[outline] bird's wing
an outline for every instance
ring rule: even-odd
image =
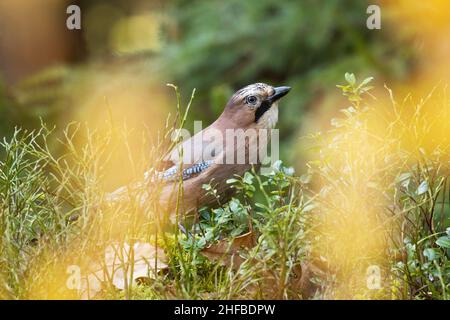
[[[145,184],[154,182],[167,183],[179,181],[185,181],[197,176],[204,171],[209,168],[214,164],[214,160],[209,158],[204,160],[203,148],[212,142],[204,138],[209,135],[198,133],[196,135],[176,145],[170,153],[154,168],[148,171],[144,175],[144,182],[136,183],[131,186],[125,186],[120,188],[113,192],[106,195],[107,202],[113,202],[124,198],[131,188],[137,189]],[[206,128],[203,133],[207,130]]]
[[[163,172],[158,172],[158,178],[162,181],[166,182],[175,181],[179,181],[180,178],[184,181],[194,177],[201,173],[213,165],[214,161],[212,160],[203,161],[189,165],[185,165],[181,166],[179,165],[175,165],[168,169]]]
[[[178,165],[183,164],[189,165],[201,162],[203,158],[203,154],[204,148],[209,142],[207,136],[208,128],[180,143],[174,147],[164,160],[171,161],[174,165]]]
[[[223,142],[213,138],[208,134],[212,127],[209,127],[177,145],[172,150],[164,160],[165,164],[172,164],[167,167],[163,171],[159,172],[159,176],[166,181],[170,181],[179,180],[180,176],[184,180],[189,179],[199,174],[208,168],[211,167],[214,162],[215,157],[220,153],[223,147],[219,144]],[[204,152],[212,151],[212,154],[205,154]]]
[[[149,184],[149,182],[155,182],[164,184],[174,182],[184,181],[188,180],[197,176],[209,168],[214,164],[214,160],[206,160],[208,161],[203,161],[190,165],[178,166],[180,165],[174,165],[168,169],[164,171],[159,172],[155,172],[150,176],[149,172],[146,173],[144,177],[145,183],[141,182],[135,183],[130,186],[123,186],[115,190],[114,192],[106,194],[105,197],[106,202],[111,203],[127,200],[129,199],[128,195],[129,195],[130,190],[142,188],[143,186],[147,187]]]

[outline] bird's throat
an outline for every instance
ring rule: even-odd
[[[255,122],[258,122],[261,117],[271,108],[272,104],[268,101],[263,101],[260,107],[256,110],[255,115]]]

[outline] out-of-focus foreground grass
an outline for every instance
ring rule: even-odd
[[[114,277],[103,280],[94,297],[119,299],[212,298],[269,298],[292,299],[308,298],[395,299],[447,299],[449,295],[450,200],[448,123],[450,119],[450,106],[445,87],[437,87],[430,95],[416,100],[410,97],[397,101],[390,90],[376,99],[368,94],[370,78],[359,84],[353,74],[346,74],[346,83],[340,87],[349,100],[350,106],[342,109],[342,116],[332,120],[333,129],[308,137],[311,153],[308,172],[300,175],[278,163],[272,172],[261,176],[253,172],[229,181],[230,186],[241,192],[228,203],[218,202],[218,208],[200,210],[198,219],[190,224],[180,221],[183,228],[161,224],[158,219],[165,210],[152,200],[142,209],[137,204],[141,190],[137,187],[127,203],[111,207],[102,206],[104,191],[100,181],[107,165],[113,136],[118,135],[127,146],[126,130],[112,125],[107,133],[86,132],[88,144],[79,147],[72,142],[83,129],[74,124],[67,128],[61,143],[65,152],[56,158],[46,144],[52,132],[44,127],[39,131],[29,132],[17,129],[13,138],[2,142],[3,156],[0,163],[0,292],[1,298],[81,298],[81,293],[68,284],[68,267],[76,265],[87,276],[93,263],[112,245],[121,248],[138,243],[150,243],[157,248],[161,259],[165,256],[164,267],[159,267],[156,257],[154,272],[147,270],[143,281],[135,282],[124,277],[123,290],[118,290]],[[245,247],[225,246],[226,250],[212,258],[207,249],[231,239],[240,239],[249,235],[253,238]],[[129,159],[124,165],[134,169],[136,182],[152,161],[146,151],[141,160]],[[121,268],[133,272],[133,249],[120,259]],[[142,150],[153,150],[152,156],[162,153],[161,144],[148,141]],[[213,193],[213,186],[204,186]],[[234,254],[232,259],[226,252]]]
[[[116,279],[106,279],[95,297],[104,298],[347,298],[440,299],[449,298],[449,140],[448,61],[449,3],[439,0],[426,2],[382,1],[382,30],[366,29],[366,0],[313,2],[176,0],[169,2],[134,0],[81,1],[83,30],[69,32],[64,26],[66,0],[44,7],[41,0],[0,3],[0,30],[7,30],[0,39],[0,137],[0,298],[81,298],[71,281],[70,266],[78,266],[85,277],[108,249],[146,243],[160,248],[154,252],[165,256],[163,266],[146,271],[139,284],[123,279],[118,291]],[[164,83],[177,83],[186,91],[198,88],[186,125],[200,119],[209,124],[218,116],[234,89],[259,81],[294,87],[280,108],[280,158],[297,170],[278,164],[272,173],[262,176],[250,173],[229,183],[239,190],[239,196],[224,204],[218,198],[218,208],[200,210],[198,222],[171,228],[154,219],[165,211],[157,205],[158,191],[142,210],[134,201],[146,188],[135,188],[129,203],[104,208],[103,194],[122,184],[134,185],[163,152],[167,136],[183,119]],[[362,76],[373,75],[378,81],[368,96],[369,82],[361,85],[349,73],[341,89],[348,96],[350,105],[339,111],[346,103],[334,86],[348,69]],[[120,269],[135,269],[130,249],[120,260]],[[215,252],[213,260],[207,251],[219,247],[231,249],[237,259]],[[248,249],[235,248],[227,243],[233,238],[246,242]],[[393,93],[382,87],[383,81],[392,85]],[[33,28],[33,32],[14,32]]]

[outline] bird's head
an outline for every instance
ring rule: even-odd
[[[289,92],[291,88],[285,86],[279,87],[275,87],[262,83],[256,83],[247,86],[239,90],[231,97],[226,106],[223,115],[235,123],[238,127],[243,128],[251,126],[268,129],[273,128],[278,120],[278,101]]]

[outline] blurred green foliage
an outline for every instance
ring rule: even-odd
[[[210,1],[206,0],[188,1],[174,1],[172,15],[178,24],[177,38],[170,42],[164,53],[171,77],[184,88],[197,88],[197,99],[206,105],[211,105],[210,109],[201,108],[194,116],[212,121],[220,112],[232,92],[237,88],[256,82],[266,82],[276,85],[289,85],[294,89],[283,101],[283,107],[280,113],[281,138],[292,137],[299,126],[302,115],[317,97],[340,80],[345,71],[351,70],[363,75],[374,75],[377,79],[403,76],[407,72],[410,54],[408,46],[398,46],[394,39],[385,38],[393,30],[384,29],[383,33],[369,30],[365,26],[367,17],[366,10],[368,3],[364,1],[281,1],[272,0],[250,1]]]
[[[410,69],[413,53],[408,45],[399,43],[403,39],[383,20],[383,31],[367,30],[366,25],[368,2],[358,0],[344,1],[290,1],[262,0],[258,1],[176,0],[166,3],[116,0],[112,1],[81,1],[84,22],[82,31],[87,54],[79,64],[47,69],[25,80],[11,91],[18,106],[11,106],[23,110],[15,122],[37,127],[41,116],[50,124],[58,123],[63,126],[79,107],[74,101],[73,96],[80,93],[79,87],[88,84],[91,77],[103,74],[107,82],[110,77],[108,67],[125,68],[163,86],[167,82],[178,84],[187,97],[193,88],[198,88],[190,120],[205,120],[207,125],[218,116],[229,97],[236,89],[254,82],[265,82],[275,85],[290,85],[294,90],[283,100],[279,124],[282,143],[281,158],[290,161],[296,154],[289,152],[300,134],[299,130],[305,123],[305,114],[311,109],[328,108],[331,113],[337,110],[335,100],[323,100],[324,96],[330,95],[330,90],[346,71],[352,71],[362,76],[371,75],[382,81],[406,75]],[[108,46],[111,35],[120,19],[150,13],[159,26],[159,40],[162,45],[144,52],[115,52],[113,46]],[[6,113],[6,107],[3,102],[0,129],[3,135],[13,119]],[[5,98],[0,89],[0,107]],[[134,41],[139,41],[139,37],[129,36]],[[132,83],[123,83],[123,90]]]

